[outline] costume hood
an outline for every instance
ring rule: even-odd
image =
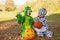
[[[30,11],[31,9],[31,7],[27,6],[26,8],[25,6],[24,13],[25,16],[29,14],[27,14],[29,9]]]
[[[40,16],[40,11],[42,14],[41,16],[45,16],[47,14],[47,10],[45,8],[41,8],[39,11],[38,16]]]

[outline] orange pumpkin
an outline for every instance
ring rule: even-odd
[[[38,21],[34,23],[34,27],[40,29],[42,26],[42,22]]]
[[[33,40],[35,37],[35,33],[33,29],[31,28],[27,28],[25,31],[25,37],[23,37],[27,40]]]

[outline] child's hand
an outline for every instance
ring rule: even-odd
[[[40,18],[38,16],[38,21],[40,21]]]

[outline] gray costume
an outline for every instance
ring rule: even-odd
[[[45,16],[47,12],[45,8],[41,8],[43,9],[40,9],[38,15],[34,20],[36,22],[37,22],[39,17],[40,21],[40,23],[41,21],[43,25],[42,28],[39,29],[34,27],[34,29],[37,33],[38,36],[44,36],[44,35],[48,37],[52,37],[53,32],[49,31],[48,29],[47,18],[46,20]],[[41,13],[41,14],[40,15],[40,13]]]

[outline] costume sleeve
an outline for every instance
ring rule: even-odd
[[[47,21],[45,18],[42,23],[44,24],[42,25],[48,29],[48,26]]]
[[[23,16],[22,19],[22,24],[23,24],[25,20],[25,16]]]
[[[17,20],[21,20],[22,15],[21,14],[17,14],[16,16]]]
[[[38,21],[38,17],[36,17],[35,19],[34,17],[34,22],[37,22]]]
[[[21,25],[22,16],[20,13],[16,15],[16,17],[19,25],[20,23]]]
[[[30,22],[32,26],[34,24],[34,20],[31,16]]]

